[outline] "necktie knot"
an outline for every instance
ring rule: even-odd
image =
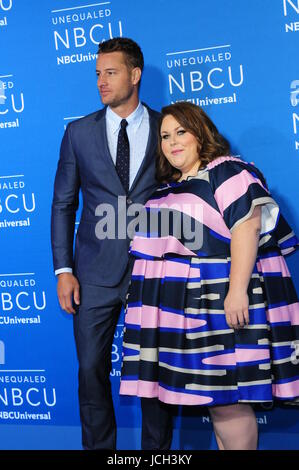
[[[129,123],[125,120],[127,119],[122,119],[120,124],[121,128],[122,129],[126,129],[126,128],[128,124]]]

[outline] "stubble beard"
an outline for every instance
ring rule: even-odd
[[[102,103],[105,105],[109,106],[112,110],[113,109],[117,108],[127,103],[133,95],[134,91],[134,90],[133,86],[125,95],[121,96],[117,96],[113,98],[105,100],[102,99]]]

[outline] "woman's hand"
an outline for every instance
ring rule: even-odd
[[[249,303],[247,291],[256,260],[258,248],[261,225],[261,206],[255,207],[251,216],[246,220],[240,224],[232,231],[231,248],[231,266],[229,280],[229,290],[224,302],[224,307],[227,323],[229,327],[237,329],[242,327],[246,324],[249,324],[249,313],[248,311]]]
[[[248,312],[249,303],[248,296],[246,292],[234,291],[229,291],[224,301],[224,308],[226,317],[226,321],[229,327],[236,329],[242,328],[245,324],[248,325],[249,323],[249,310]]]

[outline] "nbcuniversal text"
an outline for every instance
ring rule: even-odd
[[[51,420],[51,414],[50,412],[44,413],[28,413],[26,410],[25,412],[13,411],[8,412],[4,411],[0,411],[0,420]]]

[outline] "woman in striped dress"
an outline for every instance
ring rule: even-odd
[[[271,402],[275,399],[286,401],[295,400],[299,395],[299,367],[296,355],[296,345],[299,338],[299,306],[297,296],[284,257],[296,248],[298,241],[271,195],[261,172],[252,165],[230,155],[229,145],[206,114],[198,107],[190,103],[182,102],[163,108],[159,131],[157,178],[161,185],[146,204],[144,217],[131,245],[130,251],[134,264],[126,309],[120,394],[159,399],[168,404],[209,406],[219,449],[256,449],[258,432],[255,415],[251,403]]]

